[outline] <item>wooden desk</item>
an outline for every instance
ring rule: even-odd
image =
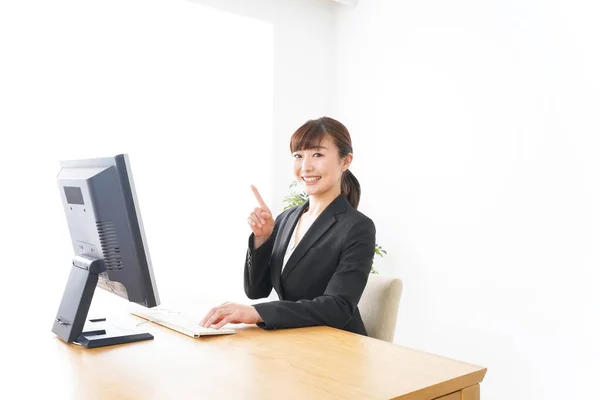
[[[154,334],[155,340],[95,349],[88,349],[64,343],[50,332],[39,332],[37,340],[26,345],[36,347],[35,374],[46,373],[43,391],[45,397],[67,399],[253,399],[420,399],[479,400],[479,385],[486,372],[485,368],[429,354],[370,338],[327,327],[316,327],[288,330],[265,331],[250,325],[231,325],[239,331],[233,335],[206,337],[194,339],[151,323],[145,323],[139,327]],[[127,315],[123,320],[135,323],[145,321],[136,317]],[[35,384],[36,380],[32,375],[30,383]]]

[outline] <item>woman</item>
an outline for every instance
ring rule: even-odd
[[[256,324],[263,329],[289,328],[326,325],[363,335],[367,334],[357,306],[366,284],[373,260],[375,244],[375,226],[369,218],[356,210],[360,197],[360,185],[349,169],[353,156],[350,136],[345,126],[332,118],[324,117],[316,120],[309,120],[291,136],[290,149],[292,153],[294,175],[310,199],[307,203],[284,211],[274,221],[271,212],[255,187],[251,187],[259,205],[249,216],[248,223],[252,231],[249,240],[244,273],[244,286],[247,296],[252,299],[268,297],[273,287],[281,300],[252,305],[225,303],[210,310],[201,323],[205,328],[213,325],[217,330],[228,323]]]

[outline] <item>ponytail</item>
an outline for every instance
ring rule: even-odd
[[[360,184],[356,178],[348,168],[347,170],[343,172],[342,179],[342,186],[341,188],[342,192],[347,198],[350,204],[356,209],[359,203],[361,192]]]

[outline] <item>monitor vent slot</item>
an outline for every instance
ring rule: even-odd
[[[112,221],[103,221],[101,222],[96,222],[96,224],[100,240],[102,250],[106,267],[108,271],[120,270],[123,269],[123,264],[116,231],[115,223]]]

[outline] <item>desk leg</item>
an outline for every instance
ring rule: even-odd
[[[479,384],[463,389],[461,392],[462,395],[461,400],[480,400],[480,388]]]
[[[449,394],[442,397],[437,398],[434,400],[480,400],[480,388],[479,384],[466,388],[460,391]]]

